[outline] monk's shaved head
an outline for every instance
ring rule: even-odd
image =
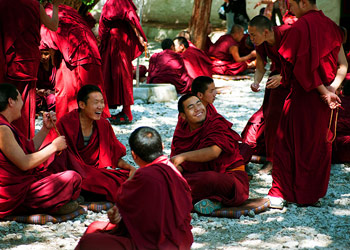
[[[188,40],[184,37],[180,36],[173,39],[174,43],[176,42],[180,45],[182,45],[186,48],[190,47],[189,46]]]
[[[174,46],[173,40],[169,38],[165,39],[164,39],[161,44],[161,46],[163,50],[167,49],[171,49],[172,47],[173,46]]]
[[[261,32],[267,29],[271,31],[272,31],[273,24],[272,23],[267,17],[262,15],[257,15],[259,16],[255,16],[249,23],[249,26],[254,27],[256,27],[259,32]]]
[[[244,32],[244,30],[243,26],[239,25],[240,24],[237,24],[233,25],[233,26],[231,30],[231,34],[239,33],[240,32]]]
[[[208,85],[209,85],[214,82],[213,79],[207,76],[200,76],[196,78],[195,78],[192,83],[191,90],[192,94],[193,94],[197,96],[198,91],[199,92],[204,94],[207,89],[208,89]]]
[[[13,85],[9,83],[1,83],[0,86],[0,112],[4,111],[7,107],[9,102],[8,103],[8,99],[17,100],[18,94],[17,88]]]

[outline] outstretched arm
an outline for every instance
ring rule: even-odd
[[[240,58],[238,46],[231,46],[229,50],[230,53],[233,57],[236,63],[237,62],[244,62],[255,57],[256,57],[256,51],[254,50],[249,54],[245,56],[241,57]]]
[[[256,68],[254,76],[254,81],[251,85],[251,88],[253,92],[258,92],[260,91],[259,86],[260,82],[261,82],[266,71],[264,63],[259,53],[256,53]]]
[[[137,169],[123,160],[124,159],[119,159],[117,166],[122,169],[128,170],[130,171],[129,173],[129,177],[132,177]]]
[[[53,31],[56,31],[58,28],[59,19],[58,16],[58,7],[61,2],[61,0],[53,0],[52,4],[53,6],[53,8],[52,17],[48,16],[43,6],[41,4],[40,7],[40,19],[42,24],[43,24],[49,29]]]

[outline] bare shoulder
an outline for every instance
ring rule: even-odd
[[[6,142],[6,144],[10,142],[10,140],[14,140],[14,135],[11,129],[6,125],[0,125],[0,149]]]

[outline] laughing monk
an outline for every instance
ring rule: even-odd
[[[56,31],[58,27],[58,7],[60,0],[53,0],[53,13],[51,18],[47,15],[42,5],[36,0],[18,0],[14,1],[4,0],[0,0],[0,83],[5,81],[14,84],[20,92],[24,101],[24,106],[21,118],[13,123],[20,129],[27,138],[33,138],[35,131],[35,102],[37,74],[40,62],[40,53],[39,49],[40,41],[40,25],[42,24],[51,30]]]
[[[114,202],[116,201],[117,190],[128,177],[133,174],[136,169],[121,158],[126,155],[126,149],[115,136],[113,129],[108,121],[101,117],[104,107],[104,99],[101,91],[96,85],[85,85],[79,91],[77,97],[78,109],[70,112],[63,116],[57,124],[58,131],[66,137],[69,151],[69,161],[73,161],[79,164],[68,164],[83,177],[82,188],[82,194],[86,200],[106,200]],[[112,170],[106,169],[106,167],[120,168],[123,170]]]
[[[69,202],[78,198],[81,189],[81,178],[79,174],[73,171],[53,172],[55,160],[48,166],[48,170],[44,170],[44,166],[51,156],[67,147],[64,136],[57,137],[50,145],[39,151],[38,149],[51,128],[53,127],[52,120],[56,120],[54,112],[44,113],[43,118],[43,126],[31,141],[29,140],[11,123],[21,117],[21,110],[23,106],[23,102],[20,94],[14,85],[6,83],[1,83],[0,86],[0,191],[0,218],[14,214],[49,213],[68,213],[74,211],[78,206],[78,202]]]
[[[331,165],[332,144],[327,132],[331,115],[331,110],[337,108],[341,101],[335,92],[345,77],[347,69],[347,64],[342,44],[343,38],[338,26],[318,9],[315,0],[289,0],[291,10],[298,19],[283,38],[279,50],[282,60],[282,82],[290,84],[291,88],[290,93],[285,101],[274,147],[279,149],[274,151],[272,175],[273,181],[269,194],[272,207],[283,208],[284,200],[302,205],[319,205],[319,199],[325,196],[328,187]]]
[[[204,214],[210,214],[215,210],[221,208],[222,205],[229,206],[238,206],[248,199],[249,193],[249,183],[248,176],[245,170],[243,158],[240,153],[238,142],[241,138],[236,132],[231,129],[232,124],[217,113],[207,117],[206,109],[198,97],[191,94],[186,94],[179,99],[178,108],[181,117],[187,122],[176,128],[174,134],[171,149],[171,160],[180,171],[191,187],[195,211]]]
[[[108,211],[109,223],[105,222],[95,222],[90,225],[76,248],[77,250],[112,249],[158,249],[162,250],[175,249],[190,249],[193,239],[190,222],[191,218],[190,214],[192,207],[190,188],[181,174],[163,153],[163,148],[160,136],[156,130],[148,127],[140,127],[130,135],[129,142],[133,159],[140,167],[132,178],[124,183],[118,192],[116,205]]]

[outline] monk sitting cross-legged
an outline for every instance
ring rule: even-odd
[[[83,178],[82,189],[82,195],[89,200],[106,200],[115,202],[118,189],[125,180],[136,171],[134,167],[126,163],[122,158],[126,153],[125,147],[118,141],[110,124],[105,118],[100,118],[105,107],[104,100],[101,90],[96,85],[85,85],[79,90],[77,98],[78,109],[70,112],[62,117],[57,124],[58,129],[61,134],[66,136],[69,151],[68,156],[69,161],[77,162],[79,164],[74,164],[73,170],[79,172]],[[122,170],[109,170],[105,167],[122,168]]]
[[[161,138],[157,131],[149,127],[140,127],[133,132],[129,139],[129,143],[133,159],[140,167],[131,179],[125,182],[118,191],[116,205],[108,211],[108,215],[110,222],[95,222],[89,226],[85,234],[81,239],[76,249],[88,250],[103,249],[158,249],[162,250],[175,249],[190,249],[193,239],[190,222],[191,218],[190,213],[192,208],[190,188],[181,174],[163,153],[163,148]]]
[[[231,129],[232,124],[219,114],[213,114],[207,117],[207,111],[200,99],[192,94],[186,94],[179,99],[178,108],[180,115],[186,122],[176,128],[173,138],[171,149],[171,159],[175,166],[182,172],[184,177],[191,187],[195,211],[204,214],[210,214],[215,210],[221,208],[222,205],[229,206],[238,206],[248,199],[249,191],[249,183],[247,174],[244,165],[243,158],[240,153],[238,141],[242,139],[237,133]]]
[[[69,202],[78,198],[80,192],[81,182],[81,178],[79,174],[73,171],[67,171],[59,172],[53,171],[55,168],[56,158],[49,166],[47,160],[57,152],[62,150],[67,147],[65,139],[63,136],[58,137],[49,145],[42,150],[38,150],[44,139],[53,125],[52,121],[56,120],[54,112],[44,113],[43,120],[43,126],[40,131],[36,134],[32,140],[29,140],[11,123],[21,117],[21,110],[23,106],[23,101],[20,94],[14,85],[6,83],[1,83],[0,86],[0,191],[0,218],[14,214],[43,213],[68,213],[74,211],[78,206],[77,201]],[[45,164],[48,165],[47,170],[43,169]]]

